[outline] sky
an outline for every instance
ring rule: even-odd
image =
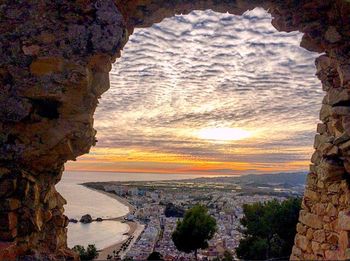
[[[255,9],[239,16],[211,11],[194,11],[189,14],[167,18],[149,28],[136,29],[123,50],[121,58],[116,61],[110,73],[111,88],[103,95],[95,114],[95,126],[98,142],[88,155],[81,156],[76,162],[70,162],[65,166],[68,170],[160,173],[183,173],[217,175],[229,175],[249,173],[307,171],[308,167],[323,94],[319,80],[315,76],[314,60],[318,55],[298,47],[302,36],[299,32],[288,33],[278,32],[271,24],[271,17],[262,9]]]

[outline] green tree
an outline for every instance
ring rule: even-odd
[[[196,205],[186,212],[183,220],[178,222],[175,230],[172,235],[172,239],[175,245],[178,250],[187,253],[191,253],[193,250],[197,261],[197,253],[198,249],[204,249],[208,247],[208,242],[214,235],[217,229],[216,224],[216,219],[209,215],[207,210],[204,206],[200,205]]]
[[[157,261],[162,260],[164,260],[161,254],[160,253],[155,251],[156,252],[152,252],[148,257],[147,260]]]
[[[86,250],[85,249],[83,246],[79,245],[77,245],[73,247],[73,250],[79,254],[81,260],[92,260],[98,257],[98,253],[96,248],[95,245],[93,245],[89,244]]]
[[[244,216],[240,221],[244,228],[243,233],[244,237],[236,250],[238,258],[244,259],[257,260],[275,258],[288,258],[291,252],[294,242],[294,238],[296,231],[296,226],[298,219],[301,202],[301,198],[291,198],[282,202],[275,200],[263,203],[260,202],[249,205],[243,205],[243,210]]]

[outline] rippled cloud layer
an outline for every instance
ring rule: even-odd
[[[96,169],[124,171],[210,172],[231,173],[306,169],[312,150],[312,146],[322,95],[320,84],[315,75],[314,59],[317,55],[300,48],[301,33],[288,33],[278,32],[271,26],[271,17],[263,9],[256,9],[241,16],[217,13],[210,10],[204,11],[194,11],[188,15],[168,18],[150,28],[135,30],[124,50],[121,57],[114,65],[110,74],[111,88],[103,97],[95,115],[95,127],[98,131],[98,145],[91,154],[68,166],[73,169]],[[229,141],[203,139],[197,135],[203,128],[241,128],[252,133],[249,137],[241,140]]]

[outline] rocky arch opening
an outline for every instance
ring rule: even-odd
[[[123,50],[122,55],[112,67],[110,74],[110,90],[103,94],[94,116],[95,120],[94,127],[97,131],[98,142],[91,155],[87,155],[85,159],[99,161],[98,154],[105,158],[94,171],[102,170],[117,171],[143,171],[138,168],[138,163],[127,159],[135,157],[133,150],[144,152],[155,149],[159,152],[181,153],[182,158],[188,157],[184,152],[193,157],[208,157],[208,161],[221,161],[220,170],[211,167],[208,171],[224,174],[229,171],[227,162],[222,162],[222,157],[212,158],[212,148],[234,148],[237,152],[243,141],[222,141],[194,140],[196,133],[209,126],[204,121],[211,121],[212,126],[224,124],[231,126],[234,121],[235,126],[250,130],[263,125],[259,119],[269,119],[268,128],[279,129],[280,133],[287,134],[288,128],[282,128],[288,124],[289,110],[293,114],[291,106],[298,107],[300,111],[307,111],[309,115],[300,116],[300,122],[310,122],[310,132],[307,149],[311,149],[311,137],[314,132],[314,119],[304,117],[316,116],[321,102],[321,96],[314,97],[314,93],[320,95],[322,91],[315,76],[314,58],[310,57],[306,61],[300,57],[310,56],[308,52],[298,46],[302,35],[295,33],[277,33],[271,24],[270,18],[263,9],[255,9],[241,16],[218,13],[210,10],[202,11],[194,11],[185,16],[168,18],[150,28],[136,29]],[[272,171],[281,171],[289,155],[284,155],[282,149],[277,157],[271,151],[274,145],[267,146],[262,160],[269,167],[280,165],[281,169]],[[84,237],[84,232],[89,233],[86,228],[77,238],[79,225],[72,224],[68,225],[68,245],[94,243],[95,238]],[[183,136],[176,138],[164,134],[177,132],[178,128],[194,138]],[[242,114],[257,114],[253,123],[246,121],[242,124]],[[65,214],[70,218],[79,218],[86,213],[92,214],[90,210],[75,216],[65,207]],[[234,165],[238,158],[226,153],[224,159]],[[272,117],[268,112],[276,110],[268,104],[276,104],[281,112]],[[78,164],[72,163],[71,167],[90,168],[78,159]],[[268,158],[282,158],[280,163],[266,163]],[[148,165],[163,164],[159,161],[153,164],[142,163],[146,171],[150,171]],[[186,146],[189,151],[192,145],[198,150],[193,152],[184,151]],[[72,173],[65,173],[62,180],[69,179]],[[105,236],[112,234],[112,228],[106,229]],[[182,171],[169,163],[175,173]],[[71,243],[73,237],[84,240]],[[107,147],[111,147],[106,155],[103,149]],[[63,197],[70,203],[70,199],[62,192]],[[289,118],[289,122],[297,123],[294,118]],[[221,107],[220,103],[226,103],[228,107]],[[154,135],[149,135],[149,129],[153,130]],[[270,135],[277,139],[277,132]],[[308,106],[300,109],[300,103]],[[290,106],[285,102],[294,100]],[[291,98],[291,93],[300,94]],[[195,169],[188,168],[188,174]],[[253,36],[259,34],[265,34],[261,37]],[[301,144],[300,137],[295,142]],[[120,159],[119,153],[126,155]],[[266,111],[263,115],[258,109]],[[308,93],[301,94],[307,88]],[[304,79],[307,84],[300,84]],[[251,141],[247,146],[254,146]],[[271,97],[263,98],[269,93]],[[239,156],[244,158],[243,151]],[[250,70],[243,71],[246,66]],[[254,169],[252,161],[250,168]],[[123,177],[129,175],[120,173]],[[107,160],[115,156],[114,160]],[[182,163],[179,157],[178,164]],[[208,104],[212,107],[209,111]],[[206,32],[202,33],[204,27]]]
[[[75,256],[67,249],[66,240],[67,219],[63,214],[64,199],[57,193],[54,186],[61,178],[64,163],[88,152],[91,146],[95,144],[95,132],[93,128],[93,115],[99,96],[109,88],[108,74],[111,64],[119,55],[134,27],[146,27],[176,13],[187,13],[193,10],[212,9],[216,11],[238,14],[258,6],[268,9],[274,18],[272,24],[280,31],[300,31],[304,33],[301,46],[311,51],[326,53],[316,59],[317,75],[322,82],[323,88],[327,93],[319,116],[323,123],[318,125],[314,146],[316,150],[313,156],[309,174],[292,255],[292,259],[344,259],[348,257],[349,203],[349,192],[345,178],[349,168],[347,151],[349,138],[348,121],[350,111],[346,101],[350,100],[348,92],[350,78],[349,51],[349,19],[350,7],[348,1],[246,1],[228,2],[206,1],[149,1],[86,1],[63,3],[14,3],[9,1],[0,9],[4,15],[2,22],[2,60],[0,66],[0,78],[4,87],[0,96],[0,131],[0,166],[1,227],[0,236],[1,242],[0,257],[7,259],[30,255],[53,258]],[[43,18],[25,10],[46,14]],[[46,102],[33,103],[39,99]]]

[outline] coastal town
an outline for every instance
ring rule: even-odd
[[[222,257],[225,251],[229,251],[233,256],[242,236],[240,220],[243,216],[242,205],[251,203],[268,201],[275,199],[281,201],[291,196],[297,196],[302,193],[303,185],[299,184],[278,184],[274,182],[263,182],[260,187],[254,182],[229,182],[225,180],[212,178],[208,179],[200,179],[176,181],[130,182],[112,182],[84,183],[85,186],[107,193],[131,206],[130,211],[124,218],[125,222],[137,224],[138,233],[129,233],[129,237],[115,249],[109,248],[110,253],[102,251],[110,259],[128,258],[134,260],[145,260],[154,251],[161,253],[165,260],[193,260],[193,255],[184,253],[177,250],[171,238],[172,233],[175,229],[178,220],[183,216],[183,212],[197,204],[205,205],[209,212],[217,220],[217,231],[214,237],[209,242],[209,247],[198,252],[199,260],[211,260]]]

